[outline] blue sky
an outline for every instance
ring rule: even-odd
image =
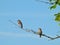
[[[17,24],[17,20],[19,19],[22,20],[24,27],[24,28],[33,29],[34,31],[38,31],[38,28],[41,27],[44,34],[54,37],[57,35],[55,34],[59,35],[57,34],[60,34],[60,33],[57,33],[58,32],[60,28],[56,22],[55,23],[53,14],[58,12],[59,8],[59,7],[55,10],[51,11],[49,8],[49,6],[50,5],[39,2],[36,2],[35,0],[0,0],[0,45],[38,45],[36,44],[41,45],[60,45],[60,40],[59,39],[53,40],[53,41],[45,37],[40,38],[39,36],[32,33],[29,33],[22,30],[13,24],[8,21],[11,20]],[[45,1],[47,0],[43,0]]]

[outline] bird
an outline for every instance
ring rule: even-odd
[[[38,32],[37,32],[40,37],[42,36],[42,29],[40,28],[38,28]]]
[[[23,24],[22,24],[21,20],[18,19],[17,21],[19,26],[22,28],[23,28]]]

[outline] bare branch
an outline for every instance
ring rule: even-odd
[[[57,36],[53,38],[51,39],[54,40],[60,38],[60,36]]]
[[[44,34],[41,35],[44,36],[52,40],[53,38]]]
[[[37,0],[35,0],[46,4],[54,5],[53,4],[55,3],[50,3],[45,1]]]
[[[27,32],[31,32],[40,36],[40,37],[43,36],[44,36],[52,40],[60,38],[60,36],[57,35],[57,36],[53,38],[42,33],[42,29],[40,28],[39,27],[38,32],[33,31],[35,30],[29,29],[25,29],[24,30],[23,25],[21,21],[18,23],[22,26],[21,27],[17,25],[17,24],[10,20],[8,21],[10,22],[17,26],[23,30]]]

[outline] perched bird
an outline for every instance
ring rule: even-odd
[[[23,28],[23,24],[22,24],[21,20],[16,21],[18,22],[18,25],[22,28]]]
[[[39,34],[41,38],[42,34],[42,30],[43,29],[39,28],[37,34],[38,32],[38,36]]]

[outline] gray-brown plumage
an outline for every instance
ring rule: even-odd
[[[41,38],[42,34],[42,30],[43,29],[39,28],[37,34],[38,32],[38,36],[39,34]]]
[[[23,28],[23,24],[22,24],[21,20],[18,20],[18,25],[22,28]]]

